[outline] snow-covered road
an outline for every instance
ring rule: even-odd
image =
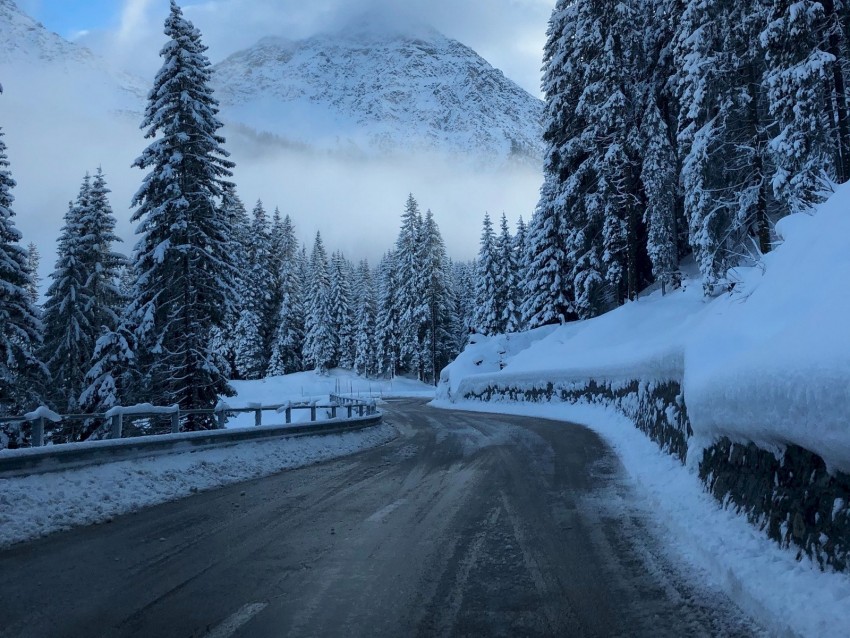
[[[386,420],[402,434],[391,443],[360,454],[197,495],[115,519],[111,524],[74,530],[0,552],[0,636],[193,636],[240,637],[345,635],[358,636],[520,635],[531,636],[732,636],[765,635],[762,629],[738,610],[722,592],[682,569],[655,534],[645,512],[628,504],[636,497],[615,455],[599,436],[585,428],[528,418],[435,410],[413,400],[388,404]]]

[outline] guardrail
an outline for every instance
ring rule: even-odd
[[[319,422],[319,410],[325,410],[331,420],[338,419],[340,409],[344,410],[347,418],[371,416],[378,414],[375,401],[332,396],[330,402],[324,404],[317,402],[290,402],[273,405],[250,404],[243,408],[233,408],[221,401],[214,409],[182,409],[178,406],[162,407],[145,404],[129,407],[118,406],[104,413],[60,415],[44,407],[22,416],[0,418],[0,427],[12,425],[29,428],[30,447],[38,448],[50,444],[76,443],[89,440],[116,439],[149,435],[178,434],[185,431],[182,424],[189,418],[195,416],[213,416],[219,430],[225,429],[228,417],[239,414],[254,413],[254,426],[263,426],[263,412],[271,412],[283,415],[284,425],[292,425],[294,412],[309,411],[309,423]],[[141,426],[135,426],[135,422],[141,422]]]

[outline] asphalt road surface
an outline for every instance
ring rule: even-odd
[[[400,436],[388,445],[353,456],[202,494],[123,517],[110,523],[62,533],[0,553],[0,637],[145,637],[278,638],[286,636],[570,636],[744,636],[764,633],[722,595],[699,583],[670,561],[643,514],[630,506],[630,489],[611,450],[588,429],[536,419],[439,411],[412,400],[388,405],[386,421],[396,426]]]

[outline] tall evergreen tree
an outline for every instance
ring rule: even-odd
[[[420,329],[426,320],[426,309],[422,299],[423,281],[420,246],[423,219],[417,202],[411,193],[407,200],[401,222],[401,227],[395,250],[395,266],[397,270],[397,297],[395,301],[398,305],[399,313],[399,322],[396,326],[400,358],[397,363],[399,368],[419,374],[422,367]]]
[[[21,236],[14,223],[12,206],[14,202],[12,191],[16,184],[12,177],[2,130],[0,130],[0,413],[19,413],[23,410],[34,407],[39,400],[39,391],[43,386],[48,372],[38,357],[42,336],[42,325],[28,292],[33,283],[27,268],[28,253],[20,244]],[[0,432],[0,438],[8,438]]]
[[[511,236],[506,216],[503,212],[500,224],[500,233],[496,241],[497,280],[496,295],[501,311],[499,319],[499,333],[519,331],[521,325],[519,289],[519,272],[514,237]]]
[[[52,406],[62,412],[75,413],[79,411],[78,400],[83,389],[89,361],[99,334],[100,325],[95,324],[97,305],[88,284],[91,274],[88,268],[87,239],[84,218],[89,216],[92,205],[92,191],[91,178],[87,173],[76,201],[69,205],[65,220],[57,245],[58,256],[44,308],[44,340],[42,357],[50,372],[52,380],[49,400]]]
[[[330,305],[331,329],[335,335],[335,345],[334,362],[337,367],[351,370],[354,364],[355,348],[354,319],[354,306],[349,272],[350,266],[341,252],[335,252],[332,256],[330,264],[330,291],[329,295]]]
[[[504,308],[498,296],[499,289],[497,251],[496,239],[489,214],[485,214],[479,252],[477,261],[476,284],[476,309],[475,330],[485,335],[491,335],[500,332],[502,315]]]
[[[332,329],[331,303],[330,294],[331,286],[328,259],[320,233],[317,233],[310,261],[310,265],[308,305],[305,324],[305,333],[303,357],[306,365],[311,367],[321,374],[326,374],[333,364],[337,345],[337,338]]]
[[[267,343],[268,339],[266,333],[269,328],[267,317],[273,304],[272,299],[278,278],[270,271],[271,261],[271,240],[268,221],[262,202],[258,201],[254,208],[250,230],[251,242],[248,250],[246,263],[247,271],[243,276],[244,286],[239,320],[236,325],[235,364],[240,378],[254,380],[262,378],[268,366]]]
[[[423,222],[420,245],[423,286],[423,299],[427,313],[420,340],[422,351],[420,358],[423,370],[422,380],[437,383],[441,371],[457,353],[455,339],[457,318],[449,268],[449,263],[442,237],[431,210],[427,210]]]
[[[381,376],[392,378],[399,372],[401,357],[402,306],[399,293],[401,282],[395,253],[387,252],[379,263],[377,275],[378,283],[378,313],[376,329],[377,335],[377,356],[379,372]]]
[[[234,259],[229,250],[232,227],[218,205],[233,166],[217,131],[223,126],[217,118],[218,106],[210,86],[212,70],[199,32],[184,16],[174,0],[164,28],[169,39],[160,54],[164,61],[150,93],[143,123],[148,138],[155,139],[133,165],[149,171],[133,201],[138,208],[131,219],[140,222],[136,232],[140,235],[134,258],[136,286],[132,309],[136,327],[136,359],[151,402],[162,405],[178,404],[184,408],[212,408],[221,396],[234,394],[208,343],[213,329],[222,327],[231,310],[231,290],[235,283]],[[190,419],[190,429],[215,427],[212,418]]]
[[[356,374],[370,377],[379,374],[377,359],[376,307],[375,287],[373,277],[367,261],[363,259],[358,266],[355,292],[355,329],[354,333],[355,349],[353,368]]]
[[[279,312],[268,371],[269,376],[280,375],[299,371],[303,368],[302,355],[305,316],[302,274],[306,266],[305,260],[299,251],[291,219],[288,214],[282,221],[277,250],[281,256],[281,266],[279,287],[280,295]]]

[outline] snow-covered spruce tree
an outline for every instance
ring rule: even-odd
[[[786,212],[799,211],[821,200],[827,177],[837,179],[841,155],[831,90],[835,58],[829,52],[829,31],[823,3],[812,0],[773,0],[770,18],[761,34],[761,41],[766,57],[765,83],[770,114],[777,124],[769,146],[776,166],[772,183],[774,191]]]
[[[336,336],[335,341],[334,366],[349,370],[353,369],[355,352],[354,313],[350,273],[350,266],[341,252],[335,252],[332,256],[330,263],[330,307],[331,329]]]
[[[163,63],[150,93],[143,123],[147,137],[155,139],[133,165],[149,171],[133,201],[138,208],[131,219],[140,222],[136,232],[141,236],[134,254],[136,286],[132,307],[136,329],[136,360],[150,403],[165,405],[179,404],[183,408],[213,408],[220,397],[234,394],[208,345],[212,329],[222,327],[231,310],[231,290],[235,283],[234,259],[230,252],[231,222],[217,204],[233,165],[223,147],[224,139],[217,132],[223,124],[217,119],[218,105],[210,88],[211,68],[199,31],[185,18],[177,4],[172,0],[164,32],[170,38],[160,53]],[[190,418],[189,429],[215,428],[213,417]]]
[[[641,180],[646,198],[644,219],[647,229],[647,252],[652,263],[653,275],[661,284],[663,294],[670,287],[676,285],[678,280],[677,216],[677,183],[675,151],[668,137],[668,130],[653,96],[649,95],[641,126],[642,150],[643,161],[641,169]]]
[[[528,269],[526,261],[528,241],[527,238],[527,225],[521,215],[518,220],[513,244],[514,248],[514,256],[516,263],[516,276],[515,287],[517,320],[520,331],[526,327],[523,321],[522,311],[526,298],[526,281],[528,277]]]
[[[580,52],[574,50],[573,43],[577,40],[578,12],[580,4],[569,0],[558,0],[550,19],[545,47],[542,86],[545,96],[544,140],[547,146],[544,168],[544,180],[538,204],[529,224],[525,260],[526,274],[524,303],[522,309],[523,323],[529,328],[555,323],[561,323],[575,318],[575,288],[573,278],[577,260],[583,257],[586,263],[588,255],[585,237],[602,231],[593,229],[582,217],[580,192],[587,179],[581,168],[584,154],[581,137],[584,126],[583,120],[576,115],[576,98],[582,94]],[[587,272],[586,265],[582,283],[592,290],[602,282],[601,276]]]
[[[476,309],[475,328],[477,332],[486,335],[491,335],[503,332],[501,320],[504,306],[499,296],[498,267],[496,238],[489,214],[485,214],[477,262],[476,281]]]
[[[29,282],[27,286],[27,290],[31,302],[36,310],[38,310],[39,290],[40,279],[38,272],[40,265],[40,253],[35,243],[31,242],[27,246],[27,272],[29,276]]]
[[[395,253],[389,251],[380,261],[377,271],[377,280],[378,312],[376,324],[378,374],[387,378],[393,378],[399,370],[401,355],[400,339],[402,320],[402,307],[399,293],[401,282]]]
[[[422,265],[422,278],[424,282],[423,297],[427,313],[420,340],[421,346],[422,380],[436,384],[439,379],[440,372],[458,353],[455,342],[455,335],[457,331],[457,319],[454,296],[451,284],[450,265],[439,228],[430,209],[426,213],[423,221],[420,245],[421,254],[419,260]]]
[[[309,291],[307,302],[303,356],[305,365],[311,367],[321,374],[326,374],[334,363],[334,357],[337,346],[337,337],[332,328],[330,289],[331,285],[327,255],[319,232],[317,233],[310,261]]]
[[[455,338],[455,348],[456,352],[462,352],[468,343],[469,337],[474,328],[475,314],[475,279],[476,265],[472,260],[468,262],[456,262],[452,264],[452,281],[453,295],[455,299],[455,311],[457,319]]]
[[[102,169],[98,168],[91,183],[88,208],[82,210],[80,221],[84,235],[81,239],[83,250],[83,262],[87,275],[86,285],[92,304],[90,310],[93,325],[97,330],[96,338],[105,331],[110,331],[116,329],[127,301],[120,288],[119,281],[121,270],[128,262],[124,255],[113,250],[114,244],[122,241],[115,233],[116,220],[108,198],[110,192]]]
[[[423,287],[423,280],[420,245],[423,220],[416,200],[411,193],[407,200],[395,251],[395,263],[397,270],[398,295],[396,301],[400,312],[397,333],[400,359],[397,363],[400,371],[407,371],[421,375],[422,363],[421,328],[427,319],[427,311],[422,297]]]
[[[770,250],[770,233],[768,213],[770,191],[765,114],[766,98],[761,82],[764,71],[763,57],[758,50],[758,41],[767,19],[766,0],[749,3],[733,3],[725,0],[687,4],[680,22],[675,51],[676,65],[680,70],[677,86],[680,105],[678,141],[683,162],[682,178],[690,242],[702,275],[706,294],[715,294],[723,289],[727,270],[741,261],[742,253]]]
[[[84,413],[104,412],[117,405],[131,405],[145,400],[145,396],[137,386],[138,375],[136,374],[134,349],[135,337],[133,330],[123,320],[115,330],[104,333],[96,342],[90,365],[84,380],[84,389],[79,398],[80,411]],[[89,438],[97,428],[97,424],[92,424],[82,434],[81,439]]]
[[[84,388],[84,380],[99,332],[99,326],[95,324],[95,301],[87,284],[90,274],[86,266],[86,234],[83,223],[83,218],[91,208],[91,178],[86,175],[75,203],[70,203],[57,244],[57,261],[51,279],[43,312],[44,328],[44,338],[42,354],[51,376],[51,389],[47,398],[51,406],[60,412],[73,413],[79,412],[78,400]]]
[[[227,218],[230,229],[229,244],[229,251],[235,267],[234,286],[230,291],[229,309],[221,326],[215,326],[211,331],[209,348],[216,358],[216,365],[227,378],[238,378],[236,362],[236,345],[238,341],[236,326],[240,318],[244,300],[244,292],[247,287],[247,279],[250,273],[247,257],[250,249],[250,224],[247,211],[233,184],[223,184],[222,200],[219,205],[219,212]]]
[[[353,369],[356,374],[369,377],[375,376],[379,373],[377,363],[376,308],[375,286],[371,270],[367,261],[363,259],[358,265],[355,289],[355,307],[354,342],[355,352]]]
[[[518,265],[514,238],[511,236],[506,215],[503,212],[500,224],[500,233],[496,241],[497,277],[497,297],[499,298],[502,310],[499,322],[499,332],[517,332],[522,324],[519,310],[520,302],[519,288],[520,288]]]
[[[38,404],[40,391],[46,382],[47,370],[38,357],[42,336],[42,325],[28,291],[32,284],[31,275],[27,269],[28,253],[20,244],[21,236],[14,223],[12,206],[15,201],[11,190],[16,186],[11,174],[2,130],[0,130],[0,414],[17,414]],[[9,441],[9,436],[0,432],[0,447],[4,447]],[[19,432],[11,438],[17,439],[12,444],[19,442]]]
[[[271,261],[271,240],[268,221],[262,202],[258,201],[254,208],[250,230],[251,241],[246,258],[247,271],[243,276],[242,304],[235,331],[235,356],[236,370],[240,378],[254,380],[262,378],[267,370],[268,364],[266,331],[269,327],[266,319],[272,305],[273,290],[278,284],[278,278],[270,271]]]
[[[291,219],[288,214],[282,222],[275,250],[280,251],[280,266],[279,289],[280,299],[279,312],[267,374],[271,376],[287,374],[301,370],[303,366],[302,353],[304,334],[304,299],[301,275],[306,265],[301,263],[302,255],[299,251]]]

